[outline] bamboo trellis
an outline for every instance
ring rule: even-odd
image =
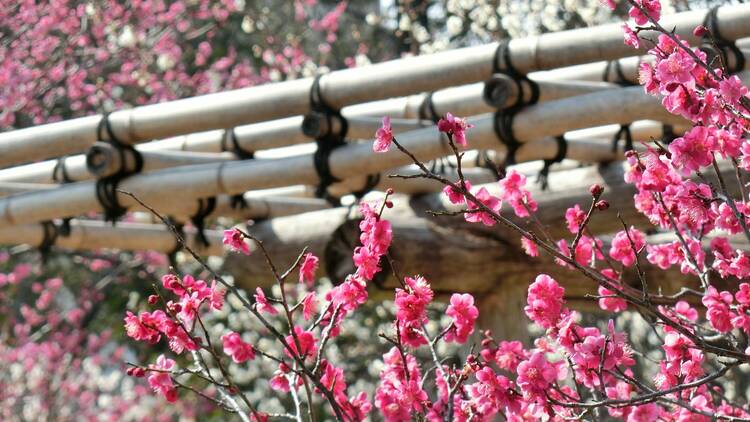
[[[117,177],[117,188],[131,193],[160,212],[182,222],[196,218],[220,219],[222,223],[256,219],[256,229],[273,250],[289,257],[306,241],[320,254],[328,253],[328,239],[353,216],[351,209],[337,206],[336,198],[389,189],[414,198],[391,211],[407,233],[436,237],[419,212],[430,208],[457,211],[440,196],[437,182],[415,178],[388,178],[388,174],[413,175],[418,171],[409,158],[395,149],[381,155],[372,153],[372,138],[383,116],[390,116],[398,141],[424,162],[432,161],[450,180],[458,177],[445,140],[434,125],[436,119],[448,112],[467,117],[474,126],[468,133],[471,150],[466,153],[464,173],[476,185],[485,184],[492,193],[497,189],[495,165],[511,158],[530,176],[538,170],[540,160],[563,161],[551,175],[549,191],[533,190],[540,207],[539,218],[556,235],[565,207],[590,198],[585,188],[594,181],[606,185],[610,201],[635,225],[646,221],[631,208],[633,188],[622,181],[623,166],[616,163],[602,169],[597,164],[622,160],[620,129],[626,125],[633,140],[646,141],[689,128],[688,122],[665,111],[659,101],[634,84],[643,52],[624,45],[619,23],[538,36],[386,62],[366,67],[331,72],[322,76],[248,88],[141,107],[7,132],[0,136],[0,244],[50,245],[51,221],[72,217],[69,234],[52,239],[58,247],[91,250],[103,248],[173,252],[177,246],[168,229],[152,218],[150,223],[124,222],[113,226],[79,216],[104,210],[96,194],[102,178]],[[750,37],[750,5],[719,7],[717,15],[722,37],[731,41]],[[331,150],[325,158],[334,181],[322,191],[311,188],[321,182],[319,149],[325,136],[338,132],[346,121],[348,142]],[[209,255],[222,255],[221,231],[186,228],[188,244]],[[664,17],[664,25],[694,44],[693,28],[704,21],[705,10]],[[509,126],[519,146],[512,152],[495,127],[507,106],[521,103]],[[324,115],[309,102],[314,88],[330,108],[340,111],[340,116]],[[117,202],[134,212],[143,210],[130,195],[114,192]],[[619,229],[619,221],[598,219],[592,221],[592,230],[611,231]],[[501,71],[508,68],[508,56],[516,73],[529,76],[523,82]],[[124,154],[120,143],[134,146],[135,153]],[[750,80],[750,71],[735,70],[744,81]],[[206,198],[216,198],[209,210],[203,209]],[[528,82],[538,89],[538,99],[530,94]],[[201,233],[209,241],[208,247],[196,241]],[[115,140],[101,129],[108,122]],[[461,231],[461,221],[447,223]],[[737,43],[744,52],[747,39]]]
[[[113,133],[122,143],[133,144],[183,134],[230,127],[305,113],[310,109],[309,94],[315,80],[308,78],[214,94],[113,112],[107,117]],[[329,105],[339,109],[348,105],[428,91],[487,80],[497,66],[504,67],[505,63],[497,63],[497,43],[390,61],[365,67],[335,71],[319,79],[320,94]],[[619,23],[596,27],[545,34],[538,36],[511,40],[507,47],[514,68],[522,73],[619,58],[633,54],[633,50],[622,43],[622,33]],[[91,116],[0,134],[0,164],[5,166],[80,152],[101,138],[99,127],[103,116]],[[750,16],[750,4],[721,7],[716,14],[724,39],[735,40],[749,35],[746,23]],[[703,22],[706,11],[692,11],[666,17],[663,22],[664,27],[675,28],[675,33],[690,42],[700,42],[692,33],[692,29]],[[642,36],[654,38],[657,34],[644,31]]]

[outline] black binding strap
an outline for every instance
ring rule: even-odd
[[[131,145],[126,144],[120,141],[114,133],[109,120],[109,114],[105,112],[102,116],[97,129],[97,138],[99,142],[106,142],[113,146],[117,151],[120,166],[115,174],[98,179],[96,185],[96,192],[97,198],[104,211],[105,220],[110,221],[114,224],[116,220],[126,213],[127,209],[119,204],[116,191],[118,185],[121,180],[129,176],[140,172],[143,166],[143,159],[140,153]],[[135,163],[133,169],[128,169],[127,160],[128,154],[132,157]],[[102,135],[102,131],[106,136],[106,140]]]
[[[515,156],[517,151],[521,144],[515,137],[513,131],[513,123],[515,116],[519,110],[515,109],[510,111],[505,110],[496,112],[493,124],[495,132],[501,143],[505,146],[507,150],[505,160],[500,166],[501,170],[510,165],[516,164],[516,160]]]
[[[191,222],[196,229],[196,241],[205,247],[210,246],[210,243],[205,234],[205,218],[209,216],[214,210],[216,206],[216,198],[214,197],[199,199],[198,202],[198,209],[194,215],[189,218]]]
[[[539,98],[539,89],[538,85],[524,74],[520,72],[513,66],[509,46],[509,40],[503,40],[499,44],[495,52],[493,64],[493,72],[504,74],[511,78],[517,86],[519,94],[513,104],[495,113],[494,128],[497,136],[501,143],[504,144],[507,150],[506,157],[500,168],[500,173],[504,173],[505,167],[516,163],[515,154],[521,144],[516,138],[513,132],[513,122],[516,114],[525,107],[537,103]],[[528,89],[529,95],[529,99],[524,98]]]
[[[43,236],[41,241],[37,248],[42,255],[43,259],[48,255],[52,247],[55,243],[58,237],[58,231],[57,227],[53,221],[50,220],[41,222],[42,230],[43,228]]]
[[[57,183],[64,184],[70,183],[74,181],[69,177],[65,163],[67,156],[65,155],[58,158],[52,171],[52,180]]]
[[[612,152],[617,152],[618,148],[619,142],[624,136],[625,143],[622,151],[629,151],[634,149],[633,142],[632,134],[630,128],[630,124],[627,125],[621,125],[619,130],[615,134],[612,141]]]
[[[540,171],[537,180],[540,185],[542,190],[546,190],[548,187],[548,178],[551,165],[560,162],[566,158],[568,146],[567,142],[564,136],[560,135],[555,138],[557,145],[557,152],[555,156],[550,159],[545,159],[543,163],[543,167]]]
[[[637,84],[630,80],[625,76],[621,63],[619,59],[616,59],[611,61],[606,62],[605,68],[602,77],[602,81],[607,82],[613,83],[623,87],[630,86],[634,86]],[[614,69],[615,77],[614,79],[610,79],[610,74],[613,68]]]
[[[431,121],[436,124],[442,117],[436,112],[433,101],[433,93],[431,92],[427,93],[424,99],[420,105],[418,111],[418,116],[419,120],[427,120]]]
[[[323,117],[327,123],[327,130],[323,133],[316,137],[317,148],[314,154],[314,165],[319,178],[319,184],[316,189],[315,193],[317,197],[325,199],[335,206],[339,205],[340,201],[327,193],[328,188],[331,184],[340,180],[331,174],[329,161],[331,152],[345,144],[345,139],[348,129],[348,123],[339,110],[329,105],[322,96],[320,85],[320,80],[323,75],[317,75],[314,80],[310,92],[310,104],[311,114],[313,118]],[[332,130],[338,123],[338,131]]]
[[[232,195],[230,198],[230,205],[233,210],[245,210],[249,208],[249,204],[247,202],[244,197],[244,194],[235,194],[237,195]]]
[[[254,157],[254,152],[246,150],[239,144],[236,134],[233,128],[225,129],[224,135],[221,141],[221,150],[224,152],[231,152],[235,154],[240,160],[253,159]]]
[[[493,74],[503,74],[509,76],[517,86],[519,95],[514,103],[508,107],[510,108],[516,107],[521,108],[538,102],[540,91],[538,84],[523,73],[518,71],[513,65],[509,45],[510,40],[507,39],[500,41],[495,52],[493,63]],[[526,91],[528,94],[528,101],[526,98]]]
[[[245,150],[239,143],[233,128],[229,129],[226,129],[222,138],[221,145],[221,150],[224,152],[232,152],[241,160],[254,159],[254,151]],[[232,209],[245,209],[249,207],[242,194],[232,195],[230,201],[230,205]]]
[[[728,73],[735,73],[744,69],[746,61],[742,50],[738,47],[734,41],[726,39],[721,34],[717,14],[718,10],[720,6],[718,5],[713,7],[708,11],[704,20],[703,25],[708,29],[708,33],[703,37],[703,41],[702,50],[708,54],[709,63],[717,54],[720,55]],[[728,60],[730,52],[734,58],[734,66],[730,69]],[[714,44],[718,51],[714,49]]]
[[[52,180],[60,184],[66,184],[74,182],[69,176],[67,172],[66,164],[65,163],[67,156],[64,155],[58,158],[52,172]],[[58,228],[59,235],[60,234],[67,237],[70,233],[70,222],[71,218],[69,217],[67,218],[63,218],[61,224]]]

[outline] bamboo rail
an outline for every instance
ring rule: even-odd
[[[135,175],[121,182],[122,189],[136,193],[143,200],[157,207],[174,207],[185,201],[222,194],[238,194],[248,190],[314,183],[318,178],[311,154],[302,154],[293,157],[263,160],[249,160],[186,166]],[[517,114],[513,124],[514,136],[522,143],[564,133],[573,130],[615,123],[621,124],[665,114],[658,100],[645,94],[641,87],[629,87],[547,102],[528,107]],[[0,227],[37,221],[42,221],[57,217],[78,215],[84,212],[101,209],[94,194],[94,183],[80,182],[65,185],[50,192],[30,192],[0,199]],[[410,159],[395,149],[383,154],[373,154],[370,143],[342,145],[331,153],[329,163],[333,176],[344,179],[359,175],[377,173],[390,168],[411,163]],[[402,133],[398,140],[422,160],[426,161],[449,154],[441,136],[434,127]],[[485,115],[470,119],[475,126],[468,134],[473,148],[503,150],[494,131],[494,115]],[[124,206],[133,205],[133,200],[123,195],[117,195]],[[54,209],[43,205],[49,203],[56,203]]]
[[[82,154],[4,169],[0,170],[0,182],[54,183],[66,176],[68,181],[78,181],[91,180],[92,176],[103,177],[116,173],[121,164],[112,145],[96,142],[87,153],[94,166],[87,165],[87,160]],[[143,172],[177,166],[224,161],[236,158],[230,154],[212,156],[207,153],[221,154],[227,143],[225,130],[213,130],[142,144],[136,148],[143,157]],[[387,115],[395,118],[390,121],[395,134],[425,126],[432,122],[418,122],[421,107],[428,94],[420,94],[396,99],[366,103],[343,109],[348,123],[347,137],[351,139],[371,139],[381,124],[381,117]],[[306,143],[327,129],[320,119],[307,119],[307,134],[303,128],[303,116],[287,118],[237,127],[231,130],[239,148],[246,152],[251,152]],[[486,84],[480,83],[441,90],[432,95],[433,108],[439,116],[449,112],[462,116],[488,113],[515,101],[519,93],[515,84],[507,77],[495,75],[492,80],[492,104],[483,97]],[[590,82],[564,81],[540,81],[540,102],[609,89],[616,88],[614,84]],[[131,169],[135,164],[129,155],[129,161],[125,165]],[[179,150],[189,152],[185,154],[171,152],[166,150]]]

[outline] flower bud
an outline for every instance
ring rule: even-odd
[[[386,207],[389,208],[393,208],[393,202],[391,201],[386,201],[385,204]]]
[[[126,370],[126,375],[131,376],[139,378],[145,376],[145,371],[143,368],[137,367],[131,367]]]
[[[708,32],[708,29],[703,25],[699,25],[695,27],[693,31],[693,35],[697,37],[701,37],[705,36]]]
[[[492,340],[488,338],[486,338],[481,341],[481,346],[484,348],[488,347],[492,342]]]
[[[600,200],[596,202],[595,207],[600,211],[604,211],[608,209],[610,205],[608,201],[604,200]]]
[[[394,190],[392,188],[388,188],[386,192],[386,195],[392,195],[394,194]]]
[[[175,313],[179,313],[182,309],[181,305],[179,304],[174,303],[170,305],[170,310]]]
[[[155,295],[150,295],[148,298],[148,303],[151,305],[155,305],[158,301],[158,297]]]
[[[593,197],[598,197],[603,193],[604,189],[601,185],[597,184],[594,184],[590,186],[589,191]]]

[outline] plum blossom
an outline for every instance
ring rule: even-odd
[[[479,314],[478,308],[474,305],[474,297],[470,294],[460,294],[454,293],[450,299],[450,303],[445,314],[452,318],[453,329],[446,334],[446,341],[454,341],[460,344],[465,343],[474,330],[474,324]]]
[[[310,292],[306,294],[302,301],[303,317],[306,321],[309,321],[317,311],[317,301],[315,292]]]
[[[250,251],[249,246],[245,241],[244,235],[237,227],[232,229],[226,230],[224,232],[223,241],[224,245],[227,245],[232,250],[236,252],[240,252],[246,255],[250,255]]]
[[[580,207],[577,203],[573,207],[566,209],[565,217],[567,224],[568,229],[571,233],[575,234],[579,231],[581,224],[583,224],[586,214]]]
[[[284,352],[288,357],[293,358],[292,353],[297,357],[304,359],[310,359],[314,358],[317,348],[316,340],[312,332],[304,330],[301,326],[294,326],[294,335],[288,335],[284,338],[291,350],[285,348]]]
[[[661,7],[660,0],[636,0],[636,2],[644,11],[633,5],[629,10],[629,14],[634,20],[637,25],[645,25],[649,22],[648,17],[650,17],[656,21],[660,20]]]
[[[307,282],[309,286],[314,282],[315,278],[315,273],[318,267],[319,263],[319,258],[311,253],[306,253],[303,261],[300,266],[299,273],[299,283]]]
[[[176,388],[172,380],[170,373],[175,367],[175,361],[165,357],[163,354],[158,356],[156,364],[149,365],[150,373],[148,377],[148,383],[155,392],[160,393],[170,402],[174,402],[178,399]]]
[[[496,222],[495,221],[491,214],[485,211],[477,211],[481,208],[473,202],[467,202],[469,212],[464,213],[464,217],[467,222],[476,223],[482,222],[481,223],[487,226],[494,226]],[[496,197],[490,194],[486,188],[482,187],[474,194],[475,198],[481,203],[493,211],[499,213],[503,203]]]
[[[385,421],[396,422],[410,420],[413,411],[420,411],[426,408],[429,403],[427,394],[420,384],[421,372],[416,358],[409,354],[405,354],[403,360],[398,348],[394,347],[383,356],[384,367],[380,374],[380,383],[377,388],[374,401],[376,406],[380,411]]]
[[[563,303],[564,289],[551,277],[545,274],[541,274],[536,277],[534,282],[529,286],[527,300],[527,305],[524,309],[527,316],[533,321],[545,328],[551,328],[560,320]]]
[[[455,205],[459,205],[465,203],[466,199],[464,195],[459,191],[455,189],[450,185],[446,185],[443,189],[443,192],[447,197],[451,203]],[[464,187],[467,191],[471,191],[471,183],[468,181],[464,181]]]
[[[278,314],[278,310],[270,303],[263,290],[259,287],[257,287],[254,297],[259,311],[265,313],[272,315]]]
[[[533,398],[539,398],[544,397],[545,392],[560,374],[558,369],[546,360],[543,352],[534,352],[528,360],[523,361],[518,365],[517,372],[517,384],[524,393],[526,395]]]
[[[710,164],[713,158],[711,152],[715,144],[715,139],[711,130],[703,126],[695,126],[682,137],[675,139],[669,146],[669,150],[672,155],[672,161],[677,169],[679,169],[682,175],[686,176],[695,171]]]
[[[446,113],[445,117],[440,119],[437,125],[439,131],[450,135],[455,143],[463,147],[467,147],[467,144],[465,136],[465,131],[474,125],[467,123],[465,119],[457,117],[450,113]]]
[[[624,40],[625,44],[630,46],[634,48],[640,48],[641,44],[638,36],[628,24],[623,24],[622,27],[624,34]]]
[[[627,267],[631,266],[635,263],[636,257],[636,253],[639,253],[645,245],[645,237],[643,233],[637,229],[631,226],[627,232],[623,231],[619,231],[615,236],[612,241],[609,255],[614,259],[620,262]]]
[[[521,237],[521,245],[524,252],[531,257],[535,257],[539,256],[538,248],[535,242],[525,237]]]
[[[231,333],[224,334],[221,338],[223,345],[223,350],[226,355],[230,356],[235,363],[242,363],[249,360],[253,360],[255,357],[255,351],[251,345],[243,341],[238,333],[234,332],[229,332]]]
[[[382,125],[376,132],[375,137],[375,141],[373,144],[373,151],[379,153],[388,151],[393,140],[393,134],[391,126],[391,120],[389,116],[385,116],[382,121]]]
[[[509,203],[518,217],[530,217],[530,212],[534,213],[537,209],[537,202],[532,198],[531,193],[525,188],[527,177],[519,173],[515,169],[511,169],[507,173],[505,177],[498,182],[500,186],[500,199]]]

